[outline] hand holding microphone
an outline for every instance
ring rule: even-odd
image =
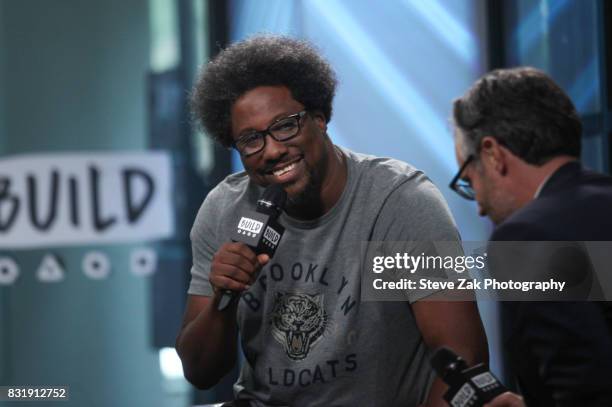
[[[213,286],[224,290],[217,309],[222,310],[226,309],[237,296],[241,292],[249,288],[250,284],[255,281],[256,275],[274,254],[285,229],[276,221],[286,203],[286,193],[281,185],[274,184],[267,187],[258,201],[256,211],[246,211],[242,213],[232,235],[232,243],[226,243],[215,253],[211,267],[210,281]]]
[[[229,242],[222,245],[213,257],[209,279],[215,290],[223,293],[227,291],[239,293],[248,289],[255,279],[259,270],[270,260],[267,254],[256,255],[246,244],[239,242]]]

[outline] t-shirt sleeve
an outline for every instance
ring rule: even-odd
[[[187,294],[209,296],[213,296],[213,291],[209,281],[210,266],[214,254],[220,245],[215,232],[216,228],[214,222],[220,215],[214,207],[213,202],[214,198],[212,192],[205,200],[199,210],[191,230],[190,235],[192,250],[191,282]]]
[[[385,242],[385,256],[394,256],[398,253],[402,254],[406,253],[411,256],[438,257],[463,255],[463,250],[460,244],[460,237],[450,210],[438,188],[421,171],[402,183],[391,192],[382,207],[373,232],[372,241]],[[424,269],[408,275],[401,274],[397,277],[407,277],[416,281],[422,277],[437,280],[454,280],[459,276],[454,271],[441,268],[432,267],[431,269]],[[424,298],[441,290],[435,289],[406,290],[405,296],[411,303]]]
[[[461,240],[455,223],[447,204],[438,188],[423,173],[419,172],[412,177],[402,183],[390,193],[381,210],[374,232],[374,240],[389,241],[456,241]]]

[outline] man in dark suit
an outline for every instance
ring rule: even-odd
[[[533,68],[513,68],[493,71],[478,80],[466,94],[454,102],[455,146],[460,170],[451,184],[452,188],[465,198],[477,201],[480,215],[489,217],[496,225],[491,241],[612,241],[612,178],[583,168],[578,160],[580,156],[582,126],[571,100],[547,75]],[[612,318],[605,302],[502,302],[502,315],[506,329],[504,333],[508,359],[518,380],[518,384],[528,406],[612,406],[612,381],[608,372],[612,367]],[[516,404],[520,401],[515,395],[506,395],[504,399]],[[491,406],[517,405],[496,400]]]

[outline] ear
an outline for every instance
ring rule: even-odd
[[[480,145],[481,147],[480,157],[483,164],[487,167],[505,177],[508,169],[508,150],[501,145],[494,137],[486,136],[481,139]]]
[[[311,113],[311,118],[312,116],[314,122],[319,129],[324,133],[328,132],[327,131],[327,122],[325,116],[322,112],[318,111],[314,111],[312,112]]]

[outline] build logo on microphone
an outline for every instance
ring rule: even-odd
[[[254,219],[246,217],[241,217],[241,218],[238,224],[238,229],[237,233],[247,235],[245,236],[252,237],[257,235],[260,233],[263,226],[263,222],[258,221]]]
[[[269,226],[265,228],[264,235],[264,243],[273,248],[275,248],[278,244],[281,237],[279,233]]]

